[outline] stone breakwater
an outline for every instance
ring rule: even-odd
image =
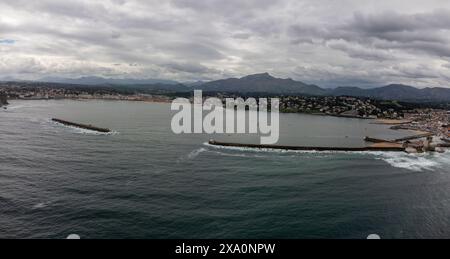
[[[376,151],[404,152],[405,148],[401,145],[377,145],[361,147],[329,147],[297,146],[292,146],[270,145],[244,144],[242,143],[232,143],[222,142],[211,139],[208,143],[213,146],[232,147],[246,148],[267,149],[282,150],[305,151],[344,151],[353,152]]]
[[[0,107],[5,106],[3,105],[8,105],[8,103],[6,94],[2,93],[0,93]]]
[[[78,123],[68,121],[55,118],[53,118],[52,121],[55,122],[68,126],[70,126],[78,128],[90,130],[103,133],[110,133],[111,131],[110,129],[104,128],[95,127],[95,126]]]

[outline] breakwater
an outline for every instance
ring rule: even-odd
[[[379,138],[370,137],[368,136],[364,138],[365,141],[375,143],[396,143],[408,141],[418,139],[424,138],[431,137],[435,135],[434,133],[426,132],[427,133],[416,134],[418,135],[409,136],[392,140],[383,139]]]
[[[90,125],[89,125],[78,123],[68,121],[55,118],[53,118],[52,121],[68,126],[76,127],[78,128],[90,130],[99,132],[104,133],[110,133],[111,131],[110,129],[97,127]]]
[[[6,94],[2,93],[0,93],[0,107],[5,106],[3,105],[8,105],[8,103]]]
[[[266,149],[284,150],[303,151],[346,151],[350,152],[373,151],[383,151],[400,152],[404,152],[406,148],[394,146],[376,146],[354,147],[324,147],[302,146],[295,146],[273,145],[246,144],[240,143],[232,143],[222,142],[214,140],[210,140],[209,144],[214,146],[231,147],[247,148]]]
[[[435,135],[436,134],[432,133],[427,132],[427,133],[420,134],[412,136],[410,136],[402,138],[395,139],[394,142],[401,142],[413,140],[423,138],[431,137]]]

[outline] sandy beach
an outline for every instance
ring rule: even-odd
[[[398,125],[411,123],[411,121],[410,120],[392,119],[377,119],[373,124],[391,125]]]

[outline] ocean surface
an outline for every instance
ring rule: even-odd
[[[450,153],[413,155],[401,153],[295,152],[213,147],[205,143],[211,138],[230,141],[253,142],[260,139],[255,136],[174,135],[170,128],[172,113],[168,104],[96,101],[12,101],[7,110],[0,110],[0,238],[64,238],[73,232],[84,238],[313,238],[364,238],[374,233],[384,238],[450,238]],[[410,133],[390,130],[384,125],[374,125],[368,120],[364,120],[291,114],[282,114],[280,120],[281,137],[279,144],[327,146],[362,146],[365,135],[392,138]],[[113,129],[112,134],[102,134],[64,126],[50,121],[54,117]]]

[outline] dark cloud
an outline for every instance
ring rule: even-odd
[[[384,12],[374,15],[366,15],[360,12],[354,13],[353,17],[344,22],[340,23],[304,24],[295,24],[291,26],[289,30],[290,36],[294,38],[293,43],[304,42],[327,42],[335,40],[343,40],[349,43],[357,43],[366,46],[365,53],[378,49],[386,50],[393,49],[400,50],[400,49],[432,55],[450,57],[450,50],[449,46],[450,42],[450,11],[443,10],[428,13],[414,14],[399,14],[392,11]],[[348,51],[349,55],[355,57],[360,57],[365,55],[355,55],[355,50],[350,47],[344,45],[344,43],[330,45],[330,47],[334,47],[344,51]],[[368,55],[370,60],[378,55]],[[382,59],[388,56],[382,55],[378,59]]]

